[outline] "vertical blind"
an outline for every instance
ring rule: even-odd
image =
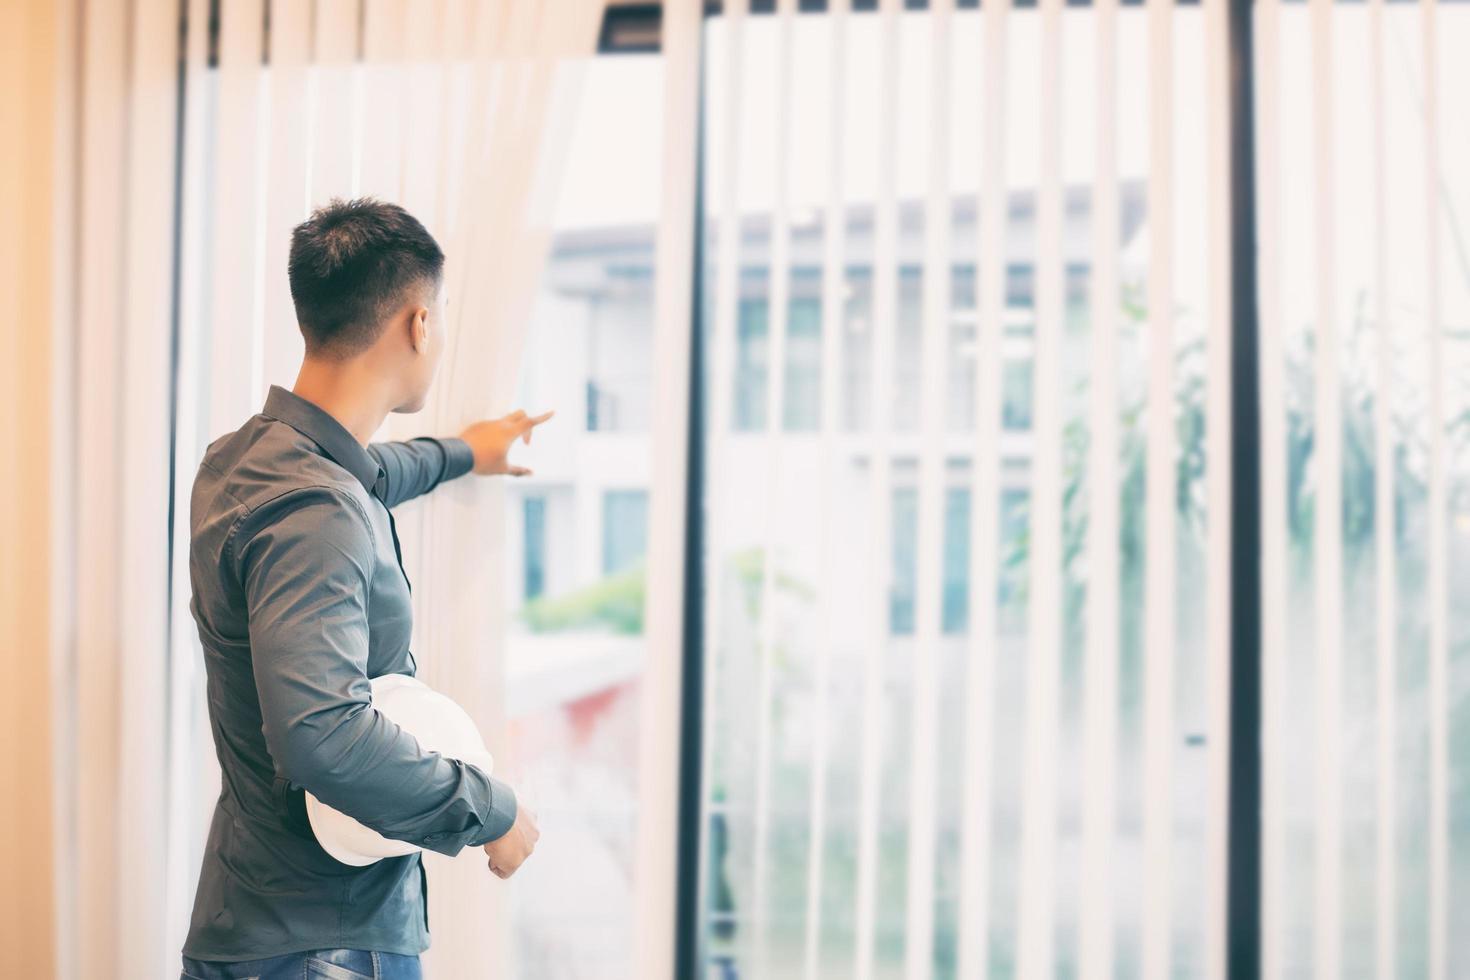
[[[1470,315],[1470,279],[1461,221],[1470,200],[1470,129],[1454,108],[1470,77],[1454,55],[1470,36],[1470,10],[1446,3],[1340,5],[1314,0],[1306,6],[1268,2],[1255,8],[1260,254],[1264,602],[1264,964],[1266,975],[1457,976],[1470,967],[1464,888],[1470,864],[1466,811],[1470,759],[1464,749],[1470,633],[1453,597],[1466,554],[1464,325]]]
[[[729,4],[706,24],[705,322],[710,332],[704,816],[701,943],[708,968],[758,976],[947,976],[1223,974],[1229,505],[1229,327],[1224,4],[1071,7],[1045,0],[1033,7],[880,4],[870,13],[832,4],[819,16],[782,2],[767,16]]]
[[[1230,636],[1230,296],[1225,3],[955,6],[935,1],[924,8],[728,4],[707,23],[705,296],[710,357],[702,950],[707,965],[762,976],[1223,975]],[[1470,22],[1458,4],[1255,4],[1256,76],[1263,539],[1248,544],[1263,566],[1264,973],[1458,976],[1470,961],[1460,889],[1470,867],[1464,727],[1470,634],[1452,599],[1467,539],[1464,323],[1470,315],[1470,274],[1459,216],[1470,204],[1470,130],[1453,110],[1468,81],[1457,51]]]
[[[702,92],[692,4],[671,7],[660,267],[648,679],[641,736],[645,814],[673,812],[684,436],[689,208],[704,202],[699,286],[709,374],[702,836],[697,940],[708,965],[758,976],[1222,975],[1225,836],[1230,428],[1224,0],[911,6],[884,0],[872,11],[778,0],[770,13],[734,2],[705,22]],[[281,274],[289,227],[328,196],[371,192],[403,202],[447,242],[458,354],[420,428],[443,429],[504,406],[546,234],[537,216],[559,152],[566,80],[549,63],[592,46],[593,6],[386,0],[185,0],[138,1],[130,11],[97,6],[76,26],[83,72],[76,93],[75,336],[62,345],[75,395],[75,499],[67,499],[62,570],[75,569],[57,756],[76,763],[62,779],[62,973],[81,976],[165,971],[178,948],[196,873],[212,764],[186,598],[187,490],[202,447],[256,409],[267,383],[288,381],[300,348]],[[1459,216],[1470,210],[1470,132],[1455,96],[1470,89],[1470,10],[1453,3],[1255,4],[1258,169],[1261,327],[1265,974],[1458,976],[1470,969],[1470,711],[1470,621],[1452,600],[1470,560],[1470,429],[1466,429],[1470,266]],[[490,490],[460,488],[401,520],[420,594],[495,594]],[[427,668],[497,730],[494,602],[419,608],[420,645],[466,653]],[[436,898],[436,957],[509,969],[509,945],[483,943],[483,921],[506,922],[476,868]],[[667,827],[640,822],[638,976],[663,969],[675,911]],[[705,116],[703,186],[694,194],[694,101]]]

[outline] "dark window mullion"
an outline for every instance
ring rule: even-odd
[[[1260,975],[1261,956],[1262,794],[1261,680],[1262,628],[1260,428],[1258,341],[1259,331],[1257,278],[1252,0],[1228,0],[1231,287],[1232,293],[1231,399],[1230,718],[1227,840],[1226,973],[1229,978],[1254,978]]]

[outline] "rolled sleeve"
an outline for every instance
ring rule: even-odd
[[[514,820],[514,795],[474,766],[422,748],[415,738],[372,706],[367,667],[369,640],[367,601],[376,556],[371,527],[356,500],[338,490],[307,487],[279,497],[236,553],[248,607],[252,664],[266,746],[280,774],[322,801],[386,836],[452,855],[468,843],[504,834],[506,809]]]

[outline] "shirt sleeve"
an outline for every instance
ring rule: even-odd
[[[421,437],[409,441],[373,443],[368,448],[385,473],[384,504],[389,508],[428,492],[443,482],[460,477],[473,468],[473,454],[468,444],[458,438],[439,438]]]
[[[323,488],[305,488],[276,499],[236,553],[248,605],[251,656],[266,744],[280,774],[326,803],[384,835],[451,855],[464,847],[496,839],[514,824],[517,803],[510,788],[476,767],[421,748],[416,739],[374,708],[366,670],[369,635],[367,605],[375,558],[371,527],[357,502],[344,492]]]

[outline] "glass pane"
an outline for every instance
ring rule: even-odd
[[[1008,15],[1004,201],[979,200],[986,79],[983,14],[966,8],[952,14],[948,120],[933,118],[933,28],[928,11],[907,11],[892,20],[862,12],[844,19],[840,45],[832,16],[748,17],[740,30],[740,118],[730,119],[730,24],[718,15],[706,20],[706,254],[733,247],[729,283],[710,260],[702,284],[710,392],[730,392],[728,411],[709,413],[707,436],[709,761],[701,937],[708,971],[723,976],[852,977],[863,957],[876,977],[903,976],[916,949],[939,978],[954,976],[962,936],[960,854],[983,825],[988,853],[986,975],[1013,976],[1018,967],[1027,785],[1023,742],[1035,692],[1028,691],[1035,575],[1057,575],[1060,631],[1051,953],[1060,975],[1079,969],[1081,831],[1089,590],[1099,567],[1117,576],[1120,597],[1113,900],[1103,910],[1120,976],[1139,972],[1145,908],[1136,873],[1142,855],[1145,526],[1165,522],[1176,539],[1169,731],[1161,732],[1172,791],[1164,798],[1172,868],[1166,935],[1171,976],[1205,976],[1206,889],[1198,881],[1221,802],[1208,793],[1204,605],[1217,584],[1207,578],[1205,479],[1227,461],[1206,459],[1206,215],[1206,38],[1200,10],[1184,6],[1174,14],[1175,64],[1166,79],[1150,79],[1147,12],[1130,6],[1118,12],[1119,238],[1108,246],[1122,278],[1110,315],[1119,334],[1119,362],[1096,364],[1092,302],[1097,43],[1093,10],[1068,6],[1061,20],[1062,185],[1061,304],[1054,377],[1038,377],[1040,115],[1041,14],[1023,5]],[[1147,299],[1150,245],[1148,105],[1155,81],[1175,88],[1172,346],[1153,350]],[[1174,495],[1146,501],[1148,366],[1152,357],[1169,357],[1175,381]],[[964,801],[970,680],[982,656],[994,666],[988,702],[991,810],[968,823]],[[1092,381],[1105,370],[1118,380],[1119,484],[1089,487]],[[1060,569],[1034,565],[1036,452],[1049,445],[1060,455]],[[930,255],[931,138],[938,124],[949,130],[948,252]],[[989,206],[1001,210],[1000,322],[983,323],[981,227]],[[1095,542],[1088,520],[1098,493],[1117,497],[1118,540]],[[995,573],[987,637],[975,637],[974,568]],[[824,325],[823,264],[835,243],[836,315]],[[785,347],[778,355],[770,301],[786,277]],[[937,688],[932,704],[916,704],[917,664],[932,663]],[[912,842],[933,840],[934,877],[917,877]],[[934,765],[933,800],[913,798],[915,767]],[[1040,396],[1056,391],[1055,431],[1037,432]],[[841,222],[828,209],[834,154],[840,159]],[[977,467],[996,473],[996,497],[978,502]],[[980,411],[1001,429],[994,445],[976,446]],[[915,910],[932,911],[932,936],[910,935]],[[897,197],[885,212],[878,184],[891,165]],[[977,364],[980,337],[992,336],[998,364]],[[782,384],[779,425],[767,417],[771,383]],[[885,84],[893,87],[893,140],[884,135]],[[826,329],[831,328],[833,377],[821,371]],[[980,527],[993,536],[992,554],[973,553]],[[897,76],[885,79],[885,51],[897,52]],[[718,226],[732,206],[739,226],[727,235]],[[938,324],[932,323],[931,286],[939,286]],[[929,374],[930,338],[943,349]],[[789,43],[789,78],[779,57]]]
[[[647,490],[605,490],[603,497],[603,574],[608,575],[624,571],[637,565],[643,558],[646,551],[648,498]]]
[[[514,976],[601,979],[633,976],[634,880],[638,802],[639,691],[644,668],[644,606],[653,375],[654,240],[658,214],[663,61],[656,55],[624,55],[583,61],[549,258],[528,331],[516,402],[529,410],[558,409],[557,417],[536,435],[534,475],[505,483],[507,527],[503,577],[508,608],[514,612],[507,650],[511,756],[503,765],[541,824],[537,874],[519,876],[512,882]]]
[[[1262,369],[1280,373],[1283,403],[1273,408],[1285,442],[1267,447],[1284,473],[1286,598],[1277,628],[1286,636],[1277,666],[1268,661],[1269,764],[1266,880],[1275,914],[1270,935],[1280,972],[1296,975],[1333,968],[1323,957],[1336,957],[1343,975],[1368,975],[1383,965],[1398,976],[1431,975],[1433,878],[1444,876],[1445,976],[1470,970],[1470,919],[1467,915],[1470,832],[1465,818],[1470,754],[1464,750],[1470,691],[1470,620],[1455,593],[1466,569],[1466,397],[1470,280],[1461,225],[1470,197],[1470,126],[1455,106],[1470,80],[1461,52],[1470,41],[1470,12],[1453,3],[1435,5],[1434,53],[1426,49],[1421,5],[1333,6],[1327,29],[1333,60],[1324,91],[1313,83],[1317,47],[1308,10],[1287,4],[1274,10],[1279,22],[1277,169],[1258,172],[1278,193],[1280,355]],[[1318,511],[1328,480],[1340,487],[1342,511],[1324,526],[1341,537],[1341,567],[1322,567]],[[1331,124],[1331,213],[1320,214],[1314,125],[1325,113]],[[1438,167],[1430,168],[1426,127],[1426,69],[1432,53],[1438,66]],[[1436,650],[1432,599],[1435,520],[1443,530],[1443,647]],[[1435,772],[1434,664],[1441,656],[1449,671],[1440,690],[1447,726],[1445,768]],[[1439,865],[1433,850],[1435,784],[1444,786],[1448,851]],[[1327,424],[1341,439],[1341,460],[1326,473],[1321,446]],[[1329,377],[1340,389],[1333,418],[1321,416],[1318,397]],[[1442,464],[1444,512],[1433,514],[1436,443]],[[1318,358],[1332,327],[1339,361],[1324,369]],[[1332,224],[1330,266],[1318,246],[1318,221]],[[1336,876],[1336,929],[1320,885]],[[1431,271],[1438,274],[1438,319],[1430,320]],[[1323,607],[1328,584],[1341,587],[1340,607]],[[1321,635],[1325,624],[1340,632],[1342,643],[1333,650]],[[1427,209],[1430,173],[1438,200],[1434,214]],[[1322,827],[1324,814],[1336,817],[1337,839]],[[1436,377],[1443,395],[1437,411],[1430,394]],[[1324,284],[1334,315],[1322,313]]]

